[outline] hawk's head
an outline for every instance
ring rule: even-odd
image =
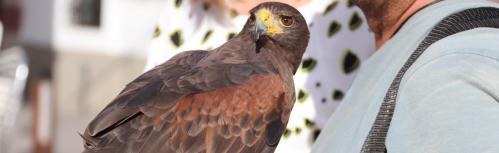
[[[275,59],[274,64],[282,64],[289,63],[290,69],[295,73],[301,63],[301,59],[307,47],[309,41],[310,33],[308,29],[308,25],[304,18],[298,10],[291,6],[283,3],[275,2],[267,2],[258,5],[250,11],[251,16],[248,20],[242,31],[243,35],[251,35],[256,45],[256,53],[263,51],[268,52],[265,54],[271,54],[270,59],[278,57],[280,59]]]
[[[291,6],[283,3],[275,2],[267,2],[261,4],[250,10],[250,17],[247,22],[244,30],[245,30],[253,35],[255,41],[261,41],[261,39],[268,39],[282,46],[296,47],[300,47],[308,45],[309,33],[308,26],[304,18],[298,10]]]

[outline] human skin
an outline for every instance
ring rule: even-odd
[[[376,48],[378,49],[390,39],[409,17],[420,9],[430,4],[436,0],[351,0],[360,7],[366,16],[368,20],[368,24],[375,34],[376,44]]]
[[[375,34],[376,44],[376,48],[378,49],[384,45],[396,32],[411,15],[415,13],[422,8],[436,1],[437,0],[351,0],[359,6],[366,15],[368,20],[368,24]],[[499,3],[499,0],[489,0],[493,2]]]

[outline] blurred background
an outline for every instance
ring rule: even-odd
[[[26,153],[30,152],[45,153],[53,152],[62,153],[80,152],[82,148],[82,140],[78,135],[90,120],[101,109],[131,80],[143,72],[146,61],[146,49],[157,18],[165,0],[0,0],[0,20],[2,24],[0,63],[0,153]]]
[[[196,49],[211,49],[222,44],[236,35],[245,23],[248,10],[259,3],[267,0],[0,0],[0,153],[66,153],[81,152],[83,148],[82,140],[78,135],[95,115],[110,102],[125,85],[146,70],[182,51]],[[339,105],[350,86],[362,62],[374,52],[373,34],[369,29],[360,10],[350,0],[276,0],[296,6],[308,21],[311,34],[311,39],[299,71],[295,76],[297,99],[286,130],[276,152],[308,152],[329,117]]]

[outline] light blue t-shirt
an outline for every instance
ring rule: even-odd
[[[495,153],[499,152],[499,29],[487,28],[478,28],[450,36],[435,43],[426,50],[407,72],[401,82],[394,115],[388,133],[386,143],[388,152],[401,153],[479,153],[488,152]],[[407,21],[396,35],[364,63],[361,70],[341,105],[325,126],[314,146],[313,152],[320,153],[324,152],[339,153],[359,153],[364,142],[373,124],[387,90],[401,67],[418,45],[439,21],[450,15],[470,8],[485,7],[494,7],[499,8],[498,4],[483,0],[446,0],[428,7],[418,12]]]

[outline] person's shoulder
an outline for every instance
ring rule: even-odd
[[[458,33],[447,37],[437,42],[432,45],[423,53],[428,55],[427,56],[423,56],[425,61],[435,60],[441,58],[448,56],[458,55],[483,56],[484,58],[488,58],[499,59],[499,28],[478,28]]]
[[[428,70],[435,71],[448,71],[455,66],[458,70],[463,72],[481,69],[499,69],[499,43],[499,29],[495,28],[477,28],[455,34],[454,34],[432,44],[417,60],[411,67],[405,76],[413,76],[416,72]],[[494,66],[496,67],[489,67]]]
[[[458,87],[483,85],[487,86],[499,82],[495,81],[499,76],[499,29],[485,28],[479,28],[452,35],[437,42],[427,49],[411,67],[405,75],[401,85],[401,90],[411,95],[411,97],[417,97],[426,95],[447,85],[454,87],[449,89],[458,89]]]
[[[453,35],[436,43],[426,50],[423,54],[404,76],[398,93],[395,114],[390,127],[391,137],[410,137],[411,139],[399,139],[389,142],[392,146],[413,146],[413,144],[419,144],[415,152],[421,152],[425,150],[438,150],[442,152],[465,152],[482,150],[478,152],[488,152],[499,149],[494,147],[499,139],[490,135],[495,135],[499,133],[491,127],[497,127],[498,119],[493,117],[499,110],[497,106],[499,99],[499,42],[499,29],[480,28]],[[441,135],[453,135],[454,139],[443,143]],[[462,140],[472,140],[484,142],[476,145],[461,145],[469,142]],[[470,133],[465,133],[471,129],[475,129]],[[485,151],[482,149],[490,149]]]
[[[418,144],[414,152],[423,152],[429,150],[436,150],[440,152],[471,152],[479,150],[478,152],[498,152],[495,146],[499,140],[496,136],[499,132],[491,127],[497,127],[498,119],[494,116],[499,110],[497,106],[499,99],[499,42],[499,30],[493,29],[476,29],[451,36],[436,43],[426,51],[408,71],[402,81],[397,98],[396,114],[391,123],[389,145],[394,146],[405,146],[394,149],[404,150]],[[463,140],[474,140],[484,142],[474,145],[463,145],[469,142]],[[453,139],[442,143],[446,135],[452,135]],[[409,139],[397,139],[399,138],[411,138]],[[471,133],[468,132],[473,129]]]

